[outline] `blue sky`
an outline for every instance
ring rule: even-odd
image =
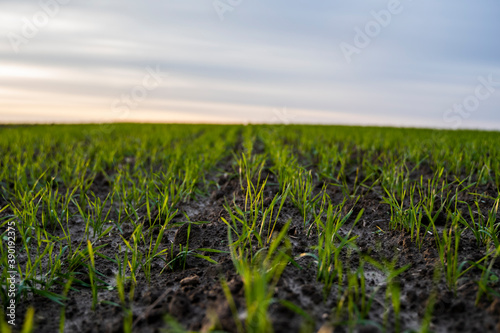
[[[148,0],[144,1],[50,0],[35,1],[3,0],[0,7],[0,122],[92,122],[127,121],[318,123],[500,129],[500,46],[498,42],[500,2],[492,0],[476,1],[427,0],[375,1],[292,1],[218,0],[214,1]]]

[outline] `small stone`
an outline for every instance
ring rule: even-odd
[[[194,275],[183,279],[180,281],[180,285],[184,287],[187,286],[196,286],[200,284],[200,279],[198,275]]]
[[[322,325],[318,331],[318,333],[332,333],[334,332],[334,328],[330,323],[326,323]]]
[[[495,299],[492,304],[488,307],[487,311],[492,314],[500,316],[500,303],[499,299]]]

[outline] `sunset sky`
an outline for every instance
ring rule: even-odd
[[[121,1],[73,0],[2,0],[0,6],[0,123],[127,121],[266,123],[316,123],[500,129],[500,4],[499,0],[467,1],[436,0],[366,1],[289,1],[221,0],[193,1],[171,0]]]

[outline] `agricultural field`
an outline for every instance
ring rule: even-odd
[[[112,125],[0,126],[0,167],[1,303],[0,332],[199,332],[500,332],[500,132],[329,126],[271,125],[236,126],[210,125],[118,124]]]

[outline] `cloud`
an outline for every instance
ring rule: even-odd
[[[500,46],[495,42],[500,25],[496,17],[500,4],[492,0],[476,3],[426,0],[418,1],[401,0],[403,10],[358,54],[353,55],[352,63],[347,63],[339,47],[340,42],[353,43],[356,27],[362,28],[374,18],[372,12],[386,9],[389,1],[356,2],[292,3],[284,1],[262,2],[243,1],[220,20],[211,2],[195,3],[175,0],[157,1],[73,1],[61,7],[57,14],[26,45],[21,45],[19,53],[14,52],[5,36],[0,44],[0,85],[9,89],[0,90],[0,121],[26,120],[30,111],[38,120],[57,121],[108,121],[114,118],[110,106],[115,99],[141,82],[146,68],[158,66],[170,76],[129,114],[129,120],[145,119],[163,121],[170,119],[207,121],[258,122],[273,121],[273,109],[285,107],[296,112],[298,121],[416,125],[439,127],[451,126],[443,117],[444,111],[473,92],[479,76],[494,75],[500,82]],[[6,0],[0,4],[0,29],[20,35],[24,18],[29,20],[42,9],[35,2]],[[462,127],[499,127],[500,88],[469,117],[461,122]]]

